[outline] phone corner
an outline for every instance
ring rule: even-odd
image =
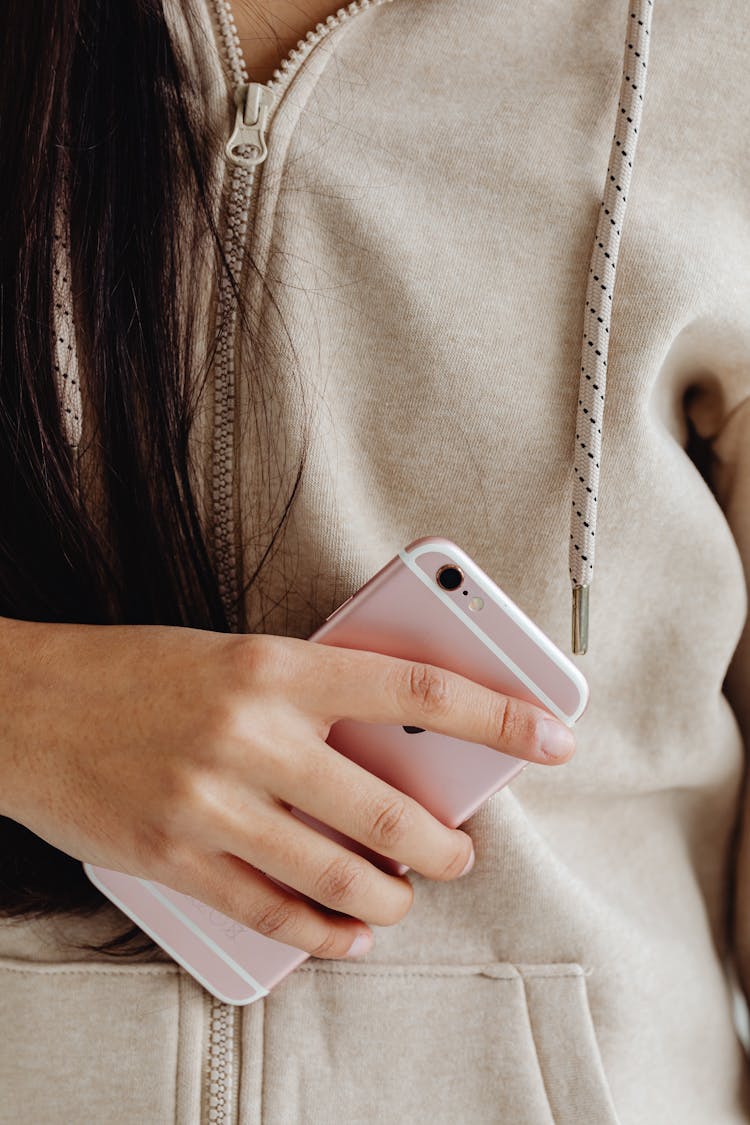
[[[570,718],[571,726],[578,722],[582,717],[588,708],[590,700],[590,687],[583,673],[574,664],[575,674],[572,678],[579,692],[579,700],[578,704]]]
[[[453,541],[443,536],[434,536],[423,536],[411,541],[402,549],[402,553],[411,555],[414,554],[419,554],[428,549],[450,550],[464,554],[460,547]]]
[[[270,989],[263,987],[259,987],[255,989],[250,993],[245,992],[232,994],[216,988],[212,983],[209,987],[205,982],[203,984],[207,991],[218,1000],[234,1007],[247,1007],[257,1001],[263,999],[269,995]],[[180,963],[182,969],[191,975],[195,975],[184,964]]]
[[[87,861],[81,861],[82,868],[88,879],[102,891],[102,887],[98,876],[96,873],[96,867]]]

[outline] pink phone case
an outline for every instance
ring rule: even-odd
[[[582,673],[455,543],[443,538],[427,537],[414,540],[330,615],[309,639],[315,642],[371,651],[442,666],[493,689],[541,705],[571,727],[588,704],[588,686]],[[207,905],[162,884],[84,863],[86,874],[97,887],[207,989],[222,1001],[242,1006],[262,997],[309,956],[306,952],[255,932]],[[458,827],[492,795],[514,778],[527,763],[487,747],[425,730],[408,732],[404,726],[365,723],[346,719],[333,724],[327,741],[332,747],[418,801],[449,827]],[[294,815],[387,871],[401,874],[409,868],[372,851],[294,808]],[[439,568],[455,564],[463,573],[463,582],[456,590],[444,590],[435,579]]]

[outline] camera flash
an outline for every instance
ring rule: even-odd
[[[471,598],[468,603],[468,608],[473,611],[477,611],[483,609],[484,602],[481,597],[476,596]]]

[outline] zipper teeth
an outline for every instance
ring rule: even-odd
[[[214,544],[218,584],[230,631],[237,632],[239,625],[239,605],[237,563],[237,542],[234,508],[234,482],[235,350],[237,307],[229,274],[223,269],[220,275],[216,324],[216,348],[214,366],[214,443],[212,481]],[[255,169],[234,165],[232,169],[223,248],[233,278],[240,284],[250,203]],[[235,85],[241,84],[247,73],[230,4],[225,0],[213,0],[217,24]]]
[[[376,7],[393,0],[352,0],[351,4],[341,8],[308,31],[304,39],[298,41],[296,47],[291,50],[274,71],[272,77],[265,85],[277,92],[284,88],[290,81],[313,47],[335,29],[351,18],[368,9]]]
[[[332,31],[359,13],[393,0],[353,0],[346,7],[342,7],[306,33],[288,53],[265,84],[267,88],[279,93],[291,80],[314,46]],[[235,86],[250,83],[249,73],[242,50],[230,0],[214,0],[221,35]]]
[[[236,533],[234,511],[234,426],[235,404],[235,346],[238,311],[229,274],[225,269],[220,274],[218,301],[214,401],[214,458],[212,480],[213,489],[214,537],[219,588],[231,632],[237,631],[239,622]],[[250,200],[255,177],[254,170],[235,165],[231,174],[230,195],[227,208],[227,223],[224,238],[224,250],[233,278],[240,285],[244,259]]]
[[[209,1025],[209,1076],[206,1094],[206,1120],[212,1125],[231,1125],[234,1118],[235,1090],[233,1058],[234,1058],[235,1024],[236,1019],[234,1006],[212,998]]]
[[[235,346],[238,311],[229,276],[224,271],[221,276],[217,314],[214,408],[214,455],[212,477],[212,490],[215,555],[219,588],[230,630],[236,633],[240,620],[237,535],[234,507],[234,484]],[[268,123],[272,117],[281,92],[290,82],[314,46],[334,30],[364,11],[393,0],[353,0],[306,34],[281,62],[265,86],[276,95],[268,111]],[[248,220],[256,169],[235,165],[232,170],[224,249],[234,278],[240,283],[245,254]],[[249,74],[242,50],[230,0],[213,0],[216,21],[235,88],[249,83]]]
[[[232,79],[235,86],[249,82],[249,77],[230,0],[213,0],[218,25],[224,46],[226,58],[229,64],[232,74]]]

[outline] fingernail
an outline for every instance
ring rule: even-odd
[[[556,720],[544,718],[542,725],[542,752],[550,758],[561,758],[569,756],[575,745],[574,735],[570,729]]]
[[[365,954],[372,948],[374,937],[370,934],[363,932],[357,936],[345,955],[346,957],[359,956]]]
[[[475,861],[475,852],[473,848],[472,849],[471,854],[467,863],[463,870],[459,873],[459,878],[464,875],[471,871],[474,865]]]

